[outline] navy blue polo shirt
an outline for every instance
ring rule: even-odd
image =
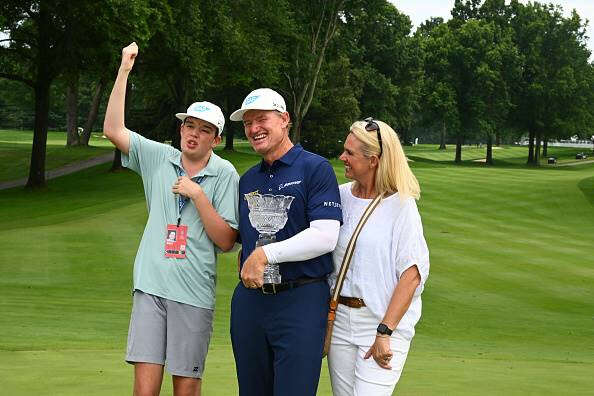
[[[269,165],[264,161],[248,170],[239,180],[239,211],[240,217],[239,228],[242,247],[241,266],[254,249],[259,233],[251,224],[249,218],[249,210],[245,195],[252,193],[292,196],[294,198],[288,211],[288,219],[286,225],[276,233],[276,240],[281,241],[289,238],[309,227],[311,221],[325,219],[343,221],[338,186],[335,174],[330,164],[325,158],[305,150],[297,143],[284,156]],[[282,282],[307,277],[314,278],[326,276],[334,270],[330,252],[321,256],[306,261],[283,263],[279,263]]]

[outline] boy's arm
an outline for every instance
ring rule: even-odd
[[[135,59],[138,53],[138,48],[135,42],[122,49],[122,60],[108,103],[103,128],[103,133],[119,150],[125,154],[129,154],[130,142],[130,134],[124,123],[125,95],[128,76],[134,64]]]
[[[199,184],[194,182],[186,176],[181,176],[172,188],[172,192],[188,197],[193,201],[208,236],[222,251],[229,251],[234,245],[237,235],[237,230],[233,229],[219,214],[215,209],[202,189]]]

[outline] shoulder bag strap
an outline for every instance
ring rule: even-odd
[[[336,282],[332,296],[330,305],[336,307],[338,303],[338,298],[343,285],[344,281],[354,250],[356,241],[364,225],[374,210],[379,204],[384,194],[378,194],[367,207],[353,233],[348,244],[344,254],[340,270]]]

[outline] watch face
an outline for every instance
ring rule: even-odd
[[[378,325],[377,332],[381,334],[387,335],[391,335],[392,334],[392,330],[391,330],[383,323],[382,323]]]

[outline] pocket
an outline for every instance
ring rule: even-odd
[[[371,356],[369,359],[364,359],[365,354],[369,348],[359,348],[358,355],[355,371],[355,376],[360,379],[366,382],[384,386],[390,386],[394,384],[398,381],[404,365],[401,354],[395,352],[391,362],[392,369],[385,369],[379,366]]]

